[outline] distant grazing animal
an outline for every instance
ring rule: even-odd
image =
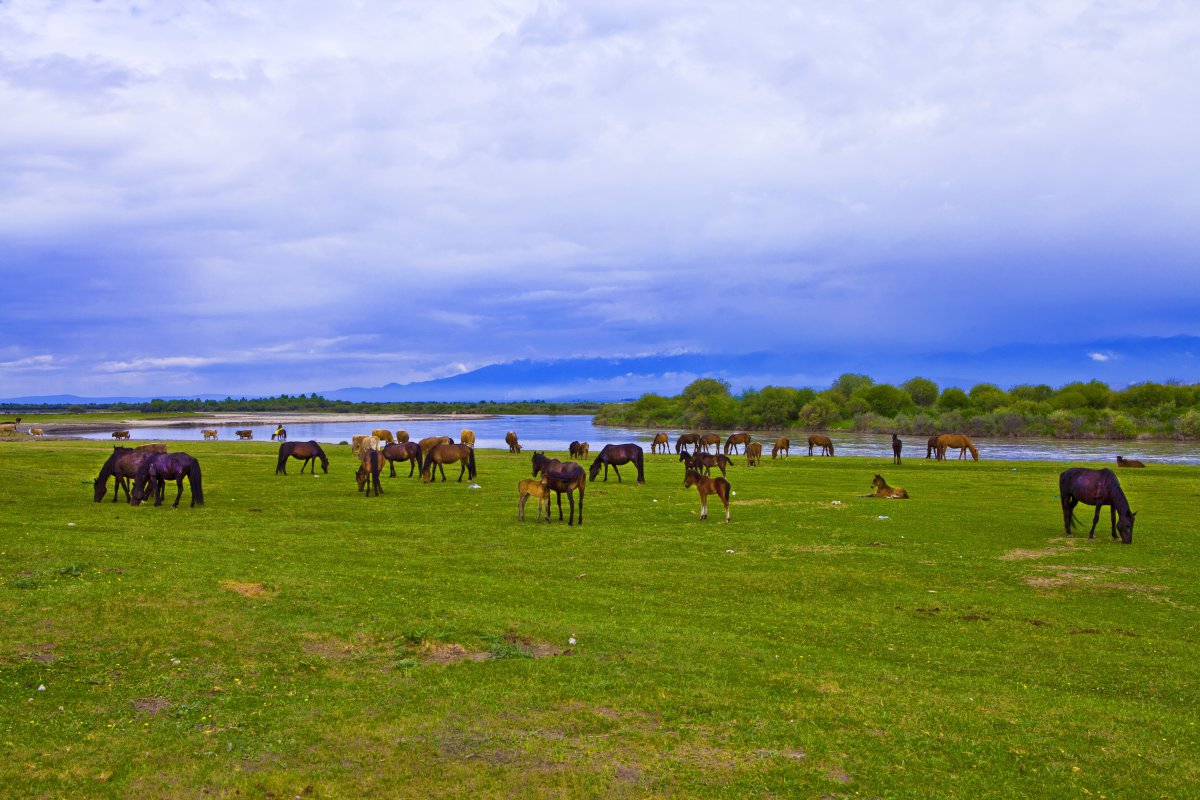
[[[10,433],[15,434],[17,431],[17,427],[16,423],[8,422],[10,423],[0,423],[0,433]]]
[[[380,481],[380,473],[384,459],[381,453],[373,448],[366,448],[362,452],[359,462],[359,466],[356,472],[356,482],[360,493],[366,488],[365,497],[371,496],[373,488],[375,497],[382,493],[382,487]]]
[[[218,437],[218,431],[215,429],[202,429],[201,432],[204,440],[216,440]]]
[[[730,457],[720,454],[703,453],[698,451],[693,454],[683,451],[678,458],[684,463],[686,468],[707,474],[711,474],[711,468],[715,466],[719,468],[723,476],[726,474],[727,466],[732,463]]]
[[[680,434],[676,441],[675,450],[677,454],[681,452],[681,450],[690,445],[696,447],[701,435],[699,433],[692,432]]]
[[[239,440],[249,440],[253,438],[253,431],[249,429],[245,429],[243,430],[236,430],[235,433],[239,438]]]
[[[465,473],[470,480],[476,479],[476,466],[473,448],[465,444],[444,443],[433,446],[425,456],[422,469],[422,480],[427,483],[437,478],[435,472],[440,471],[444,483],[445,479],[444,463],[461,462],[460,474],[457,480],[461,482]]]
[[[1120,467],[1135,468],[1143,468],[1146,466],[1142,461],[1134,459],[1127,459],[1119,455],[1116,458],[1117,465]]]
[[[1093,539],[1103,505],[1109,505],[1113,540],[1119,535],[1124,544],[1131,544],[1136,513],[1131,511],[1129,504],[1116,476],[1110,469],[1071,468],[1062,472],[1059,479],[1060,495],[1066,536],[1072,536],[1075,523],[1073,512],[1076,505],[1080,502],[1097,507],[1088,538]]]
[[[395,462],[400,461],[410,461],[410,472],[408,477],[412,477],[415,469],[418,473],[423,472],[423,455],[419,444],[409,441],[401,443],[392,443],[384,445],[381,452],[388,461],[390,469],[390,477],[396,477]]]
[[[310,472],[315,473],[315,467],[314,460],[320,460],[323,472],[327,474],[328,470],[328,459],[319,444],[311,440],[306,442],[286,442],[280,445],[275,475],[281,474],[286,475],[286,464],[289,457],[302,460],[301,475],[307,465],[311,467]]]
[[[563,493],[567,494],[570,508],[569,526],[574,524],[575,514],[575,502],[573,493],[577,491],[579,499],[579,524],[583,525],[583,503],[587,480],[587,474],[581,466],[574,462],[564,462],[547,458],[543,453],[535,452],[532,457],[533,478],[543,474],[548,488],[556,493],[560,522],[563,517],[561,501]],[[546,521],[550,523],[550,516],[548,512]]]
[[[370,435],[377,437],[382,442],[393,443],[394,441],[393,435],[391,431],[386,429],[373,429]]]
[[[695,486],[700,496],[701,504],[700,520],[707,520],[707,497],[711,494],[716,494],[723,504],[726,512],[725,522],[730,522],[730,511],[729,507],[731,491],[730,483],[723,477],[713,478],[705,476],[693,469],[686,469],[684,484],[685,488]]]
[[[942,434],[937,437],[937,460],[945,460],[947,449],[959,449],[959,460],[965,459],[968,450],[975,462],[979,460],[979,451],[968,436],[960,434]]]
[[[934,435],[928,438],[927,451],[926,459],[928,459],[936,457],[938,435]]]
[[[664,432],[659,432],[654,437],[652,441],[652,446],[651,450],[652,454],[660,452],[666,454],[669,450],[669,436]]]
[[[726,456],[732,453],[737,454],[737,445],[742,445],[743,448],[751,442],[751,434],[744,432],[738,432],[730,435],[726,440],[723,451]]]
[[[112,438],[116,440],[130,440],[130,431],[126,430],[118,430],[111,433]]]
[[[808,436],[808,455],[812,457],[815,445],[821,447],[821,456],[834,456],[834,447],[830,438],[823,435],[816,434]]]
[[[130,504],[136,506],[149,496],[154,496],[154,507],[161,506],[164,498],[166,481],[174,480],[177,484],[177,495],[171,508],[177,508],[182,494],[184,477],[188,479],[191,497],[190,507],[204,506],[201,470],[198,460],[184,452],[167,453],[144,451],[150,452],[150,456],[142,461],[133,480],[133,488]]]
[[[718,448],[720,445],[720,436],[715,433],[708,433],[700,436],[696,444],[696,451],[709,452],[709,448]]]
[[[891,499],[909,499],[909,495],[903,488],[897,487],[890,487],[881,475],[876,474],[872,482],[875,491],[871,494],[859,495],[859,497],[869,497]]]
[[[749,442],[745,448],[745,452],[748,467],[761,466],[762,454],[762,443],[758,442]]]
[[[287,432],[285,428],[280,424],[273,432],[271,436],[271,440],[287,440]]]
[[[33,436],[40,436],[44,435],[44,430],[40,428],[29,428],[29,434]]]
[[[644,454],[641,446],[631,443],[605,445],[591,465],[589,471],[589,480],[595,481],[601,467],[604,466],[604,480],[607,481],[608,468],[611,464],[619,482],[622,480],[617,467],[624,464],[633,463],[637,471],[637,483],[644,484]]]
[[[424,438],[419,441],[419,446],[421,447],[423,454],[428,454],[434,446],[445,444],[453,444],[453,439],[448,436],[433,436]]]
[[[505,441],[508,446],[510,453],[521,453],[522,448],[518,441],[517,433],[511,431],[506,433]]]
[[[550,513],[550,490],[545,476],[539,479],[520,479],[518,489],[519,496],[518,503],[518,520],[523,521],[526,502],[530,496],[536,497],[538,501],[538,521],[541,522],[543,518],[543,506],[548,521]]]
[[[404,443],[409,441],[410,439],[408,432],[404,430],[397,430],[395,433],[395,443]]]
[[[894,432],[892,435],[892,441],[893,463],[898,465],[902,463],[901,458],[902,447],[903,445],[902,440]]]
[[[147,443],[134,447],[135,451],[148,451],[164,453],[168,451],[167,445],[164,443]]]
[[[460,434],[460,443],[473,447],[475,446],[476,438],[474,432],[468,429],[463,429]]]
[[[107,459],[93,483],[95,502],[101,502],[107,490],[108,477],[115,477],[113,503],[117,502],[120,490],[124,489],[127,501],[131,500],[129,481],[134,479],[141,462],[151,457],[153,453],[149,451],[141,451],[119,446],[114,446],[112,455]]]
[[[586,458],[589,453],[590,447],[589,443],[587,442],[572,441],[569,445],[568,450],[570,456],[573,457]]]
[[[787,458],[790,453],[790,439],[787,437],[779,437],[776,441],[772,448],[771,455],[774,460],[777,456]]]

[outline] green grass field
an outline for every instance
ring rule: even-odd
[[[529,456],[480,450],[478,490],[456,483],[385,477],[383,497],[358,495],[349,448],[330,446],[330,474],[274,476],[275,446],[268,443],[187,443],[203,465],[206,506],[159,507],[92,502],[91,480],[111,449],[101,442],[0,443],[0,793],[5,797],[895,797],[1180,798],[1198,793],[1198,468],[1157,466],[1118,474],[1139,517],[1131,547],[1110,540],[1106,508],[1094,542],[1082,533],[1063,538],[1056,477],[1065,463],[980,462],[794,457],[747,470],[741,457],[728,475],[736,494],[729,526],[714,498],[706,523],[673,455],[648,458],[646,483],[590,483],[583,526],[535,523],[536,505],[517,523],[515,484],[529,473]],[[860,500],[876,471],[911,493],[909,501]]]

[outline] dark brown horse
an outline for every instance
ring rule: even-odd
[[[586,458],[590,450],[590,446],[588,442],[572,441],[568,448],[569,455],[572,457]]]
[[[653,437],[651,450],[652,454],[660,452],[660,447],[662,453],[666,454],[669,450],[669,438],[667,434],[663,432],[659,432]]]
[[[1119,455],[1116,458],[1116,462],[1119,467],[1130,468],[1145,468],[1145,465],[1142,461],[1134,459],[1127,459]]]
[[[115,478],[113,502],[117,502],[120,490],[124,489],[127,501],[131,501],[130,488],[130,481],[134,479],[141,462],[154,455],[151,451],[137,450],[119,446],[114,446],[112,455],[106,460],[94,482],[94,502],[100,502],[106,493],[109,476]]]
[[[569,526],[574,524],[575,504],[573,492],[577,491],[579,498],[579,524],[583,525],[583,504],[587,478],[585,470],[575,462],[564,462],[548,458],[542,453],[535,452],[532,457],[533,477],[544,476],[548,489],[556,492],[560,521],[564,518],[561,503],[562,494],[567,493],[570,509]],[[546,522],[550,522],[548,513]]]
[[[675,450],[677,454],[685,447],[689,445],[696,446],[701,436],[699,433],[692,432],[680,434],[676,441]]]
[[[368,448],[362,451],[360,458],[360,465],[356,473],[356,482],[360,493],[366,488],[365,496],[369,498],[374,490],[375,497],[382,493],[380,474],[382,468],[383,456],[379,451],[372,448]]]
[[[698,490],[701,501],[701,520],[707,520],[707,497],[711,494],[716,494],[723,504],[726,512],[725,523],[730,521],[730,506],[731,484],[723,477],[713,478],[705,476],[693,469],[686,469],[684,484],[685,488],[695,486]]]
[[[275,474],[281,474],[286,475],[286,464],[289,457],[302,460],[301,475],[306,466],[311,466],[310,472],[315,473],[315,460],[319,460],[324,474],[328,472],[328,459],[320,446],[316,441],[311,440],[306,442],[284,442],[279,448],[277,466]]]
[[[1108,469],[1071,468],[1062,472],[1059,479],[1061,505],[1063,510],[1065,534],[1072,537],[1075,521],[1073,510],[1079,502],[1096,507],[1093,523],[1089,532],[1089,539],[1094,539],[1094,533],[1103,505],[1110,505],[1110,517],[1112,528],[1112,538],[1116,539],[1119,533],[1123,544],[1131,544],[1136,512],[1132,512],[1115,473]]]
[[[509,449],[509,453],[521,453],[522,447],[519,443],[517,433],[510,431],[505,434],[505,441]]]
[[[736,454],[738,445],[742,445],[744,451],[744,447],[750,443],[751,439],[751,434],[744,432],[738,432],[730,435],[726,440],[723,451],[725,455],[729,455],[731,451]]]
[[[898,465],[902,463],[901,458],[901,454],[903,443],[896,433],[892,433],[892,441],[893,463]]]
[[[177,484],[177,495],[171,508],[177,508],[182,494],[184,477],[188,478],[191,497],[190,507],[204,506],[204,501],[200,466],[198,460],[183,452],[165,453],[147,451],[150,456],[141,463],[134,478],[132,495],[130,499],[131,505],[138,506],[146,497],[153,495],[155,499],[154,506],[161,506],[165,493],[165,483],[173,479]]]
[[[460,462],[461,466],[458,482],[462,481],[464,473],[471,480],[476,479],[476,469],[474,451],[472,447],[462,444],[437,444],[425,455],[422,470],[422,480],[427,483],[436,479],[436,472],[440,471],[443,482],[447,481],[444,470],[444,463]]]
[[[790,439],[787,437],[779,437],[776,441],[772,448],[771,455],[773,460],[778,456],[782,458],[788,458],[790,454]]]
[[[808,456],[814,455],[814,446],[820,446],[822,456],[834,456],[834,447],[831,440],[828,436],[817,434],[808,436]]]
[[[928,438],[926,459],[930,459],[936,457],[937,451],[937,443],[938,435],[934,435]]]
[[[745,452],[748,467],[761,466],[762,456],[762,443],[758,442],[751,442],[746,445]]]
[[[696,443],[696,451],[709,452],[709,448],[719,448],[720,444],[720,436],[715,433],[708,433],[700,436]]]
[[[380,452],[389,463],[390,469],[389,477],[396,477],[395,462],[410,461],[410,472],[408,477],[412,477],[415,471],[423,474],[423,459],[420,444],[413,442],[407,441],[402,443],[391,443],[384,446]]]
[[[726,473],[726,469],[732,462],[731,457],[721,454],[713,454],[698,452],[692,454],[682,451],[678,460],[684,462],[686,469],[702,472],[707,475],[711,473],[711,467],[718,467],[723,477]]]
[[[595,481],[602,464],[604,468],[604,480],[607,481],[608,466],[612,465],[620,483],[622,479],[616,467],[633,462],[637,472],[637,483],[644,484],[644,452],[639,445],[631,443],[624,444],[611,444],[605,445],[591,465],[589,471],[589,479]]]
[[[287,440],[287,431],[280,423],[274,431],[271,436],[271,440]]]

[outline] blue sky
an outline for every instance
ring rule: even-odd
[[[1048,343],[1200,333],[1200,102],[1200,3],[1127,0],[1108,2],[491,2],[80,2],[0,0],[0,394],[271,394],[432,379],[513,359],[745,351],[970,351],[1015,342]]]

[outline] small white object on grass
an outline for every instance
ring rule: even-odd
[[[41,692],[46,691],[46,688],[44,684],[40,684],[38,687],[37,691]]]
[[[568,639],[568,644],[571,645],[577,645],[577,641],[573,636]]]
[[[67,522],[67,526],[72,527],[73,527],[77,524],[73,522],[69,522],[68,524]]]
[[[841,505],[842,503],[841,501],[835,500],[830,502],[831,505]]]
[[[728,554],[733,554],[736,552],[732,549],[727,549],[725,552]]]
[[[878,516],[878,519],[883,520],[891,519],[889,518],[891,517],[884,515],[880,515],[882,516]]]
[[[730,494],[732,495],[730,496],[736,496],[736,491],[731,490]]]
[[[472,483],[468,488],[473,489],[479,489],[483,488],[480,485]]]

